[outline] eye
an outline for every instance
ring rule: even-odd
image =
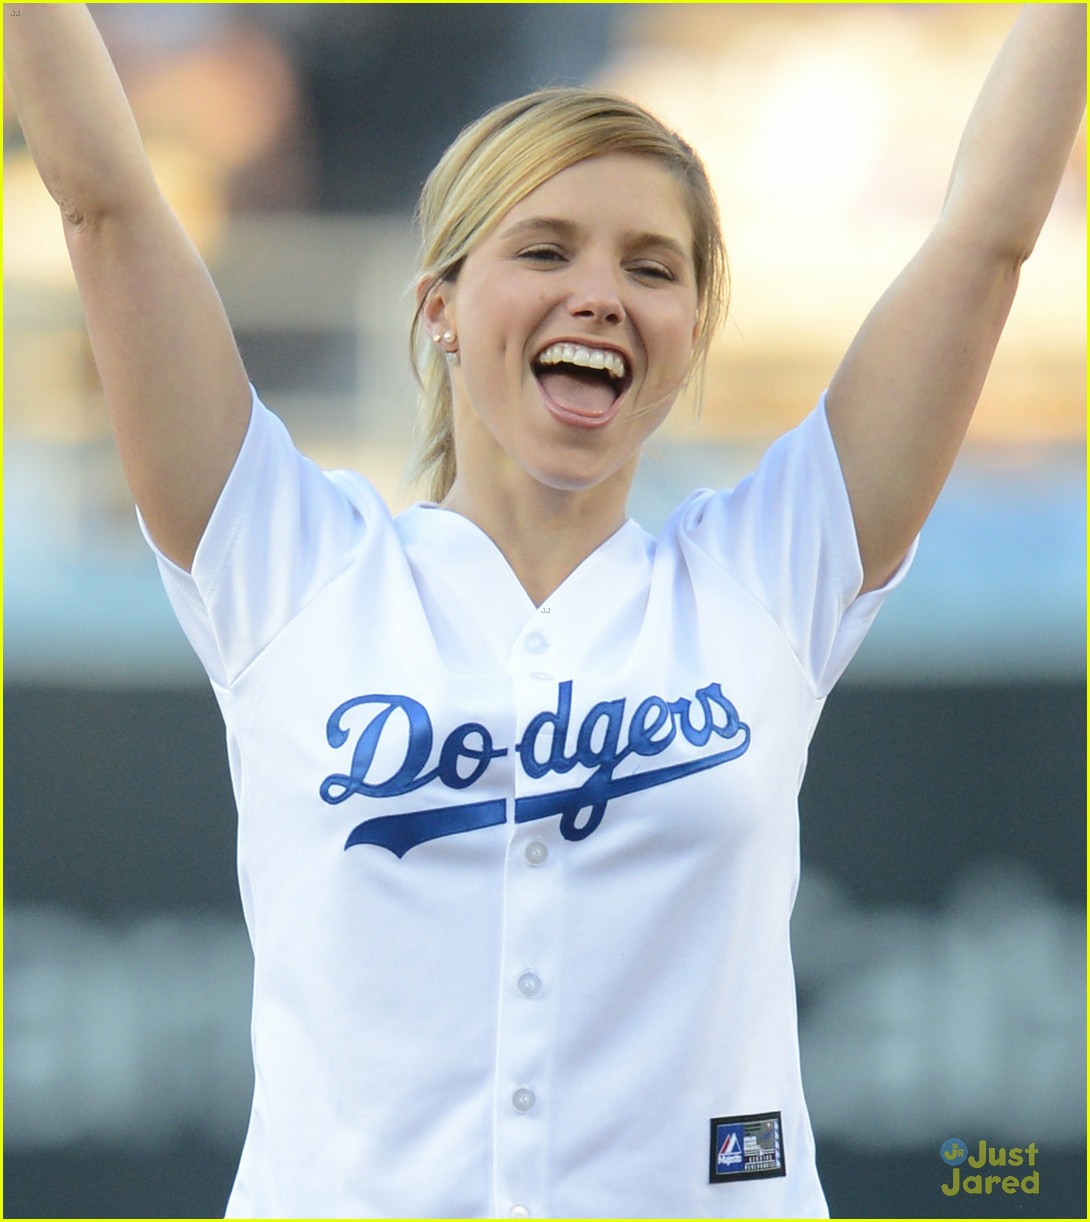
[[[666,265],[655,261],[640,261],[631,265],[629,270],[634,274],[643,278],[668,282],[676,281],[675,273]]]
[[[534,246],[520,251],[517,256],[520,260],[541,265],[555,265],[565,261],[565,254],[559,249],[552,246]]]

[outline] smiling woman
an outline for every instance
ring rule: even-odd
[[[622,526],[640,447],[669,411],[691,371],[699,310],[693,230],[683,192],[674,174],[649,156],[610,152],[560,170],[511,208],[491,233],[482,236],[456,272],[426,291],[420,315],[436,334],[447,332],[455,475],[441,503],[480,525],[513,565],[534,601],[542,603],[586,556]],[[541,524],[530,536],[523,525],[530,518]]]
[[[592,158],[599,170],[606,155],[625,154],[642,160],[630,173],[652,175],[654,189],[673,213],[667,221],[679,231],[672,235],[651,233],[637,207],[635,229],[623,236],[636,245],[625,253],[632,267],[644,267],[643,278],[680,278],[694,285],[697,297],[692,367],[697,374],[727,306],[727,269],[717,205],[704,168],[689,146],[642,108],[617,95],[583,90],[546,90],[498,107],[467,128],[447,151],[426,182],[418,209],[423,251],[414,334],[417,370],[423,390],[425,428],[418,469],[429,481],[432,498],[442,502],[455,478],[451,383],[444,362],[425,337],[436,330],[421,313],[433,290],[456,281],[470,250],[503,221],[507,256],[554,269],[565,261],[564,244],[575,236],[575,218],[544,211],[542,199],[535,208],[527,202],[549,179]],[[596,173],[592,186],[600,200],[613,188],[612,203],[637,205],[641,197],[615,194],[647,183],[608,183]],[[585,183],[586,174],[559,195],[565,210]]]
[[[6,69],[31,151],[60,209],[123,462],[172,604],[212,683],[226,726],[236,800],[241,900],[254,952],[254,1108],[227,1214],[240,1217],[826,1217],[801,1076],[788,922],[799,882],[798,791],[822,705],[911,559],[915,536],[956,454],[1025,260],[1045,218],[1083,109],[1085,17],[1081,5],[1033,6],[1018,20],[970,119],[941,215],[913,261],[868,318],[820,402],[734,490],[693,492],[653,537],[626,515],[639,452],[700,366],[725,307],[725,263],[712,192],[692,150],[647,112],[614,96],[583,90],[540,91],[494,110],[458,137],[427,183],[419,210],[424,243],[414,331],[430,424],[423,457],[434,496],[394,517],[362,474],[317,469],[249,386],[215,288],[152,180],[127,104],[85,9],[37,4],[6,20]]]

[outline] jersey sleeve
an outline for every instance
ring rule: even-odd
[[[681,532],[747,590],[777,622],[817,695],[825,696],[844,671],[865,636],[886,595],[901,582],[915,555],[916,541],[884,587],[860,595],[863,571],[847,490],[826,415],[824,394],[813,412],[770,447],[755,471],[730,491],[696,493],[683,508]]]
[[[283,423],[263,405],[254,392],[250,423],[238,456],[197,549],[190,573],[173,563],[156,546],[138,511],[141,529],[155,555],[166,592],[180,624],[213,683],[228,687],[296,614],[347,567],[371,524],[390,515],[380,497],[361,476],[345,472],[324,472],[296,449]]]

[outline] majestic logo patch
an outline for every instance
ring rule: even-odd
[[[710,1123],[709,1182],[715,1183],[785,1176],[786,1170],[782,1138],[781,1112],[771,1112],[742,1116],[713,1118]]]
[[[692,699],[683,697],[669,702],[655,695],[643,699],[626,722],[626,699],[599,702],[588,711],[569,746],[573,683],[559,683],[556,709],[535,714],[514,750],[523,773],[532,779],[569,772],[578,765],[592,771],[582,784],[543,794],[527,795],[514,800],[514,817],[516,824],[559,815],[561,835],[570,840],[581,840],[598,829],[610,800],[674,781],[736,759],[748,749],[751,732],[716,682],[696,690]],[[370,694],[349,699],[334,710],[326,725],[326,740],[334,750],[347,746],[353,732],[345,724],[367,718],[356,730],[349,772],[327,775],[318,791],[325,802],[336,805],[353,796],[384,799],[403,796],[435,781],[450,790],[467,790],[483,777],[493,759],[509,755],[509,747],[495,747],[492,733],[478,721],[461,724],[449,733],[430,768],[434,734],[429,712],[420,702],[403,695]],[[401,857],[415,846],[435,838],[504,823],[508,817],[505,797],[374,817],[354,827],[344,847],[367,844],[381,846]],[[679,763],[615,778],[614,769],[629,756],[651,757],[662,753],[679,735],[690,745],[704,749],[715,737],[731,745]],[[380,781],[371,776],[381,744],[387,770],[393,749],[395,770]],[[540,759],[538,739],[544,733],[548,744]],[[388,729],[395,714],[394,731]]]

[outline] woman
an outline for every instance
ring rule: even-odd
[[[314,469],[251,392],[215,289],[153,184],[125,99],[84,10],[33,5],[5,18],[7,72],[28,142],[62,215],[123,463],[175,609],[208,672],[225,717],[239,817],[239,881],[255,954],[253,1110],[230,1216],[824,1216],[799,1071],[787,922],[798,877],[796,794],[820,708],[905,561],[957,453],[1026,259],[1049,209],[1083,110],[1085,18],[1081,5],[1033,6],[1020,17],[969,120],[941,216],[917,256],[872,312],[815,411],[733,493],[694,493],[653,539],[625,516],[639,448],[695,375],[724,305],[723,258],[711,191],[692,151],[637,106],[584,91],[543,92],[499,108],[462,133],[430,178],[421,203],[424,250],[417,309],[434,499],[393,519],[362,477]]]

